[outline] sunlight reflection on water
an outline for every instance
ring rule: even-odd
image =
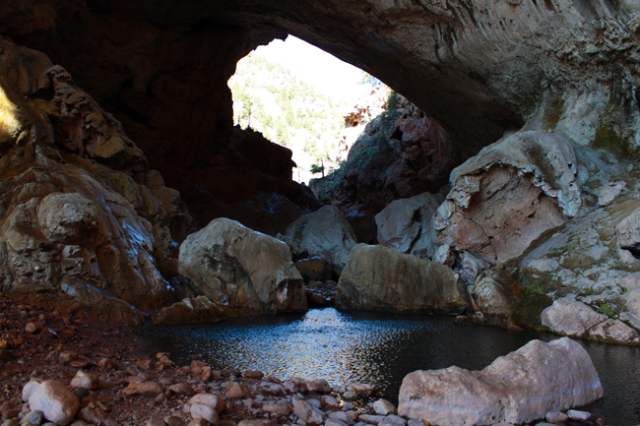
[[[495,358],[517,349],[532,339],[550,340],[558,337],[532,332],[516,332],[494,327],[454,326],[452,317],[416,315],[403,315],[357,312],[340,312],[332,308],[309,310],[306,314],[236,319],[219,323],[144,328],[143,336],[148,352],[166,351],[172,353],[172,360],[181,365],[188,365],[194,356],[218,369],[230,368],[259,370],[284,379],[296,376],[309,379],[325,378],[332,384],[366,382],[376,384],[378,395],[396,402],[402,378],[407,374],[418,369],[438,369],[456,365],[463,368],[478,370],[490,364]],[[604,416],[611,425],[634,425],[640,422],[640,378],[637,373],[640,363],[638,348],[582,342],[592,357],[605,387],[605,400],[590,406],[594,411]]]

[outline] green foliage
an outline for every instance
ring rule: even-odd
[[[363,72],[362,81],[361,79],[361,84],[365,85],[369,85],[373,87],[377,87],[383,84],[382,83],[382,82],[378,79],[370,74]]]
[[[324,173],[325,168],[324,165],[314,164],[312,164],[310,168],[310,172],[313,174]]]
[[[607,317],[612,317],[616,315],[615,311],[607,304],[606,303],[602,305],[599,307],[598,312],[599,313],[609,316]]]
[[[316,91],[314,87],[295,77],[279,64],[270,63],[265,59],[252,53],[238,63],[236,74],[229,80],[234,102],[234,123],[244,128],[250,126],[272,141],[287,146],[301,144],[304,152],[319,160],[329,152],[330,146],[334,146],[345,121],[340,111],[344,105],[332,101],[323,93]]]

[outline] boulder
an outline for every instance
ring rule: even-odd
[[[336,305],[343,308],[397,311],[451,312],[460,310],[466,305],[457,288],[458,276],[446,266],[380,246],[372,246],[359,244],[351,252],[351,256],[338,284]]]
[[[350,210],[350,211],[346,213],[345,217],[353,230],[356,238],[356,243],[377,244],[377,227],[374,215],[369,211]]]
[[[64,426],[71,422],[80,406],[78,398],[62,382],[56,381],[48,380],[43,382],[32,391],[28,399],[30,410],[40,410],[46,419],[58,425]]]
[[[491,265],[499,264],[521,255],[530,244],[544,232],[560,225],[577,215],[582,204],[581,186],[577,178],[577,161],[572,142],[559,135],[543,131],[520,131],[484,148],[475,156],[453,170],[450,177],[451,189],[445,202],[438,208],[434,221],[440,260],[446,258],[449,251],[459,253],[466,251]]]
[[[306,310],[306,298],[303,279],[291,259],[291,252],[286,244],[272,237],[254,231],[237,222],[224,218],[214,220],[199,232],[190,235],[180,246],[179,269],[182,274],[189,279],[193,286],[212,302],[253,309],[258,312],[269,313],[296,312]]]
[[[560,229],[540,240],[520,261],[518,271],[524,296],[521,306],[514,316],[519,323],[532,327],[542,327],[563,335],[636,345],[640,324],[640,263],[634,254],[635,240],[640,228],[637,219],[640,215],[635,195],[625,193],[605,207],[597,207],[575,218]]]
[[[439,194],[434,195],[427,192],[411,198],[396,200],[391,203],[375,216],[378,232],[377,238],[381,245],[407,254],[413,254],[419,257],[432,259],[435,253],[434,238],[434,229],[431,221],[437,209],[444,200],[443,196]]]
[[[588,354],[580,344],[566,337],[547,343],[533,340],[518,350],[497,359],[482,371],[469,371],[454,366],[446,369],[414,372],[404,377],[399,396],[399,414],[414,419],[421,419],[440,426],[477,425],[490,425],[502,422],[521,424],[544,418],[549,411],[560,411],[590,403],[603,397],[603,390],[598,375]]]
[[[355,235],[343,213],[336,206],[325,206],[315,212],[302,216],[289,226],[285,235],[279,237],[289,245],[295,260],[317,256],[325,260],[330,264],[334,277],[338,277],[344,268],[348,260],[350,251],[356,244]]]
[[[158,325],[198,323],[206,322],[210,323],[246,315],[242,311],[233,307],[212,301],[204,296],[197,296],[199,297],[187,298],[170,306],[161,309],[153,313],[151,317],[152,322]]]

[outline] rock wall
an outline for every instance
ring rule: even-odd
[[[53,65],[45,55],[0,39],[0,114],[1,119],[0,142],[3,154],[0,160],[0,178],[2,215],[0,221],[0,246],[2,291],[15,298],[50,305],[76,313],[81,311],[97,319],[137,321],[140,313],[148,312],[173,301],[180,292],[177,286],[177,252],[174,238],[185,237],[193,226],[177,191],[165,187],[158,172],[148,169],[144,155],[123,131],[119,122],[104,110],[85,92],[75,84],[70,74],[61,67]]]

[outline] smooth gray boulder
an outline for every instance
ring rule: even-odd
[[[441,194],[431,194],[427,192],[414,197],[396,200],[391,203],[375,216],[378,233],[377,238],[380,244],[403,253],[415,255],[422,258],[433,258],[435,253],[434,238],[434,230],[432,224],[432,220],[436,210],[445,199]]]
[[[588,354],[580,344],[566,337],[547,343],[537,340],[533,340],[518,350],[497,359],[482,371],[470,371],[453,366],[446,369],[414,372],[404,377],[399,396],[399,414],[414,419],[421,419],[440,426],[479,425],[491,425],[502,422],[521,424],[544,418],[546,413],[581,406],[602,398],[603,390],[599,377]]]
[[[179,262],[179,272],[187,277],[198,291],[213,302],[254,309],[260,312],[269,313],[293,312],[306,310],[307,306],[303,279],[291,259],[291,253],[287,245],[277,239],[252,230],[235,221],[224,218],[217,218],[199,232],[189,235],[180,247]]]
[[[359,245],[352,249],[348,263],[341,276],[337,289],[336,306],[344,308],[369,310],[398,311],[452,312],[458,311],[466,305],[457,288],[458,276],[446,266],[380,246]]]
[[[355,234],[341,210],[334,206],[327,205],[314,212],[300,217],[289,226],[285,235],[278,235],[280,239],[288,244],[296,261],[317,256],[325,259],[332,269],[335,278],[339,277],[348,260],[350,251],[356,244]]]

